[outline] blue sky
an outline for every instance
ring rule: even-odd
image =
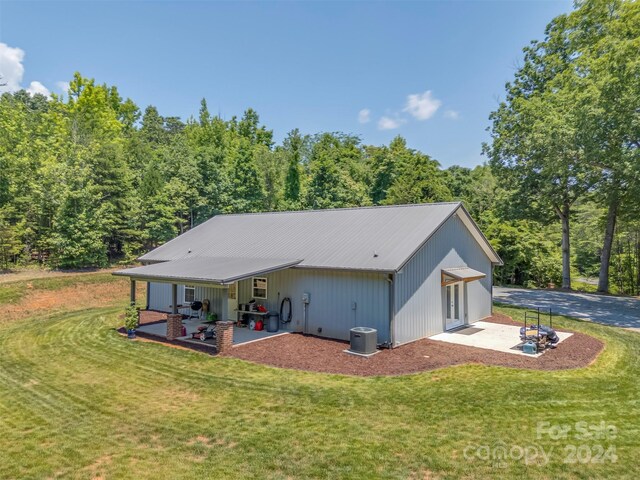
[[[61,84],[70,79],[74,71],[118,87],[123,96],[132,98],[142,109],[152,103],[164,116],[177,115],[184,119],[197,114],[201,97],[207,98],[210,110],[228,119],[253,106],[279,142],[289,130],[298,126],[303,132],[342,131],[359,135],[366,144],[386,144],[397,134],[405,136],[410,147],[424,151],[445,165],[473,166],[482,163],[481,144],[487,137],[488,115],[504,95],[504,83],[511,79],[526,43],[543,36],[545,26],[554,16],[572,10],[570,1],[378,2],[176,2],[0,1],[0,72],[11,82],[4,89],[22,87],[59,93]]]

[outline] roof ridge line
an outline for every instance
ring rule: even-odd
[[[328,212],[337,211],[362,210],[382,209],[393,208],[415,207],[426,206],[453,205],[457,205],[463,203],[460,201],[450,201],[446,202],[417,203],[405,204],[383,205],[371,205],[363,206],[345,207],[318,209],[287,210],[279,211],[274,211],[234,213],[222,213],[216,214],[209,219],[223,216],[227,217],[232,216],[247,216],[273,214],[302,213]]]

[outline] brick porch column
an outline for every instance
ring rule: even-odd
[[[167,317],[167,336],[166,334],[168,340],[173,340],[178,337],[182,336],[182,314],[168,314]]]
[[[234,322],[230,321],[220,321],[215,324],[216,334],[216,348],[218,353],[223,353],[231,348],[233,344],[233,328]]]

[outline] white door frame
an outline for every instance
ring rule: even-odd
[[[229,284],[227,292],[227,303],[228,301],[227,310],[227,319],[225,320],[237,321],[238,299],[238,282],[232,283],[234,284]]]
[[[461,326],[465,324],[464,288],[466,284],[463,282],[450,283],[452,284],[445,285],[445,309],[444,313],[445,321],[445,330],[450,330]]]

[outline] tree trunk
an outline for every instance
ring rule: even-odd
[[[603,247],[601,257],[601,262],[597,292],[608,293],[609,289],[609,278],[610,262],[616,225],[619,203],[617,196],[613,196],[615,197],[610,201],[607,215],[607,219]]]
[[[638,231],[636,231],[636,295],[640,296],[640,237],[638,233]]]
[[[562,209],[556,209],[562,223],[562,289],[571,289],[570,256],[570,225],[569,221],[570,211],[570,203],[566,201],[562,204]]]

